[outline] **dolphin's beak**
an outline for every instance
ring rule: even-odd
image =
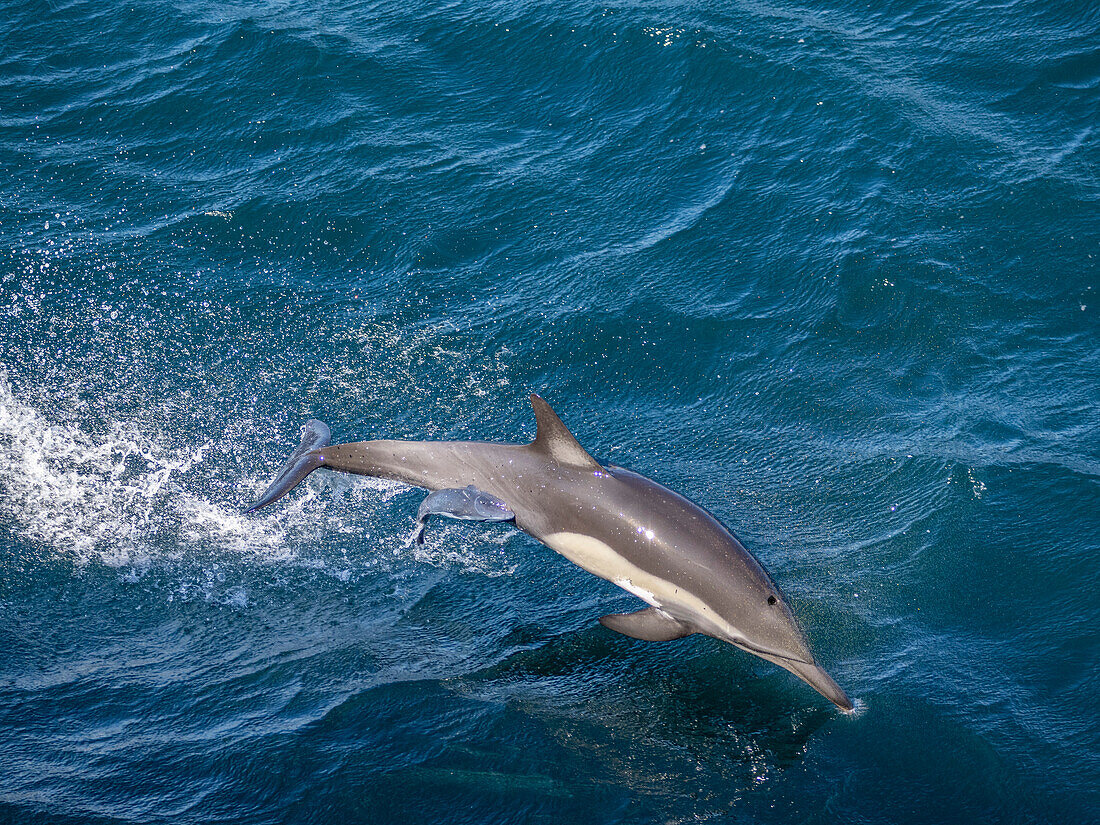
[[[777,657],[772,660],[797,676],[837,706],[842,711],[849,713],[853,711],[854,705],[845,692],[825,670],[815,663]]]
[[[791,656],[785,656],[780,653],[756,647],[743,640],[730,640],[732,644],[759,657],[783,667],[805,682],[836,705],[839,709],[850,714],[854,709],[853,703],[844,691],[823,668],[816,663],[808,649],[804,647],[805,653],[809,661]]]

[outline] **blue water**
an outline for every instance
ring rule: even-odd
[[[1085,822],[1100,811],[1100,150],[1100,12],[1094,2],[783,2],[618,4],[0,0],[0,821],[26,823],[274,823]],[[613,634],[595,620],[638,603],[506,525],[433,524],[423,549],[406,546],[422,493],[396,484],[317,473],[286,500],[252,517],[241,514],[290,450],[306,417],[328,421],[336,438],[530,439],[529,392],[543,393],[594,456],[646,473],[706,506],[738,532],[790,597],[821,662],[861,705],[849,718],[783,670],[707,637],[649,644]]]

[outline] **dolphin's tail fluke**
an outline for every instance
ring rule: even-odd
[[[323,458],[314,451],[328,445],[331,439],[330,427],[318,420],[312,418],[301,427],[301,440],[299,445],[287,460],[261,497],[244,512],[252,512],[268,505],[280,498],[300,483],[309,473],[323,465]]]

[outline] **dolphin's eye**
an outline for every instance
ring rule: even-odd
[[[775,605],[777,602],[777,598],[773,595],[769,595],[768,599],[767,600],[769,605]]]

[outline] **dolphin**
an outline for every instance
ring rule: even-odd
[[[410,538],[410,543],[423,544],[425,530],[429,516],[433,514],[442,514],[454,519],[480,521],[506,521],[513,520],[515,516],[507,507],[505,503],[469,484],[465,489],[443,489],[433,492],[426,497],[418,509],[417,524]]]
[[[847,694],[817,662],[786,599],[760,563],[726,527],[706,510],[645,476],[614,465],[602,466],[586,451],[541,396],[530,395],[538,432],[530,444],[377,440],[331,445],[329,428],[317,419],[303,425],[301,443],[260,498],[246,512],[253,512],[278,500],[317,468],[390,479],[433,491],[484,492],[494,521],[514,517],[516,526],[585,570],[615,584],[649,605],[635,612],[606,615],[598,620],[607,628],[644,641],[669,641],[697,633],[717,638],[790,671],[846,713],[854,709]],[[421,524],[431,512],[471,519],[469,496],[446,496],[440,509],[420,510]]]

